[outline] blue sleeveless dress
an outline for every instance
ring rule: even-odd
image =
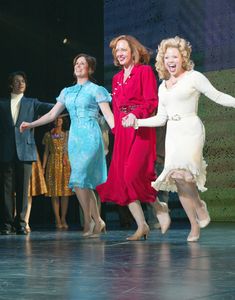
[[[71,119],[71,124],[69,132],[68,147],[68,153],[71,166],[71,174],[69,183],[69,187],[72,188],[76,187],[83,188],[95,189],[97,185],[105,182],[107,178],[107,171],[102,134],[98,123],[99,107],[98,102],[111,102],[111,96],[105,88],[97,85],[89,81],[88,81],[81,85],[77,84],[73,86],[63,89],[57,99],[57,101],[63,103],[68,111]]]

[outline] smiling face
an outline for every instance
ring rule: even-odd
[[[26,82],[23,76],[19,75],[15,75],[12,81],[11,87],[12,91],[12,93],[16,94],[20,94],[25,92],[26,88]]]
[[[115,52],[116,59],[117,59],[120,65],[126,67],[126,68],[130,66],[133,62],[132,56],[131,49],[127,41],[125,40],[119,40],[116,45]]]
[[[181,75],[185,70],[183,68],[183,60],[182,56],[180,52],[177,48],[172,47],[168,47],[166,51],[164,57],[164,63],[165,67],[171,76],[177,77]]]
[[[87,62],[85,58],[86,57],[80,56],[82,57],[79,57],[76,61],[74,65],[74,74],[77,78],[84,79],[88,79],[89,75],[89,67]]]

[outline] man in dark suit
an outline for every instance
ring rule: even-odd
[[[3,200],[3,218],[1,226],[1,234],[27,234],[25,227],[25,216],[27,208],[28,198],[28,187],[32,169],[31,166],[33,161],[36,161],[36,149],[35,145],[34,134],[32,130],[28,130],[20,134],[19,128],[21,123],[26,120],[30,122],[37,119],[38,115],[46,113],[51,109],[53,105],[49,103],[41,102],[37,99],[33,98],[27,98],[23,95],[26,89],[26,76],[24,72],[21,71],[10,74],[9,79],[9,85],[11,92],[9,99],[0,99],[0,166],[2,180]]]

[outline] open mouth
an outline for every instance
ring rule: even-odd
[[[168,65],[168,68],[171,73],[175,72],[176,68],[176,65],[175,64],[172,64]]]
[[[120,57],[119,59],[118,57],[119,63],[121,63],[125,61],[125,57]]]

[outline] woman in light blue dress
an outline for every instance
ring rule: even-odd
[[[85,54],[80,54],[75,57],[73,62],[74,68],[74,75],[78,84],[63,89],[57,99],[57,102],[50,112],[46,114],[39,119],[31,123],[23,122],[21,125],[21,131],[43,125],[53,121],[65,108],[68,110],[71,120],[71,125],[69,133],[68,148],[69,158],[71,166],[71,175],[69,185],[75,192],[82,208],[84,216],[84,236],[96,236],[103,231],[105,231],[105,224],[100,216],[95,196],[93,192],[97,185],[105,182],[107,177],[107,172],[102,134],[98,122],[98,116],[100,108],[110,128],[114,128],[114,119],[109,104],[111,97],[106,89],[90,81],[91,76],[95,69],[96,62],[95,58]]]

